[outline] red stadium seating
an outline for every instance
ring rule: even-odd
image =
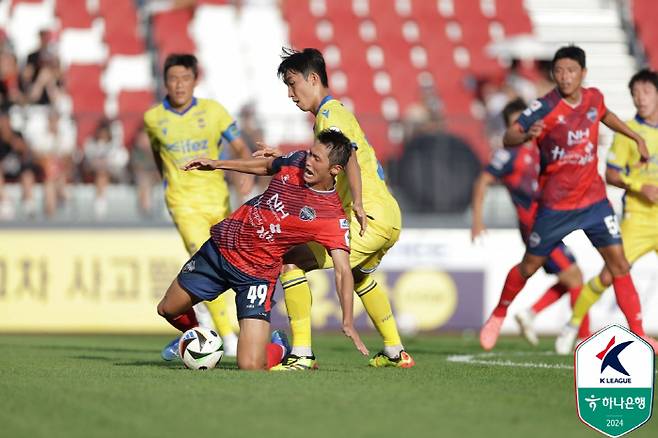
[[[188,8],[162,12],[157,14],[153,17],[153,35],[155,43],[159,49],[161,59],[174,52],[187,52],[194,53],[196,48],[188,33],[188,27],[193,15],[193,9]]]
[[[89,135],[92,134],[100,119],[104,118],[104,110],[105,96],[100,86],[100,80],[102,67],[98,65],[79,65],[71,64],[65,74],[66,82],[66,87],[70,95],[73,102],[73,114],[77,124],[78,131],[77,135],[78,145],[81,146]]]
[[[143,114],[154,102],[154,96],[152,92],[148,91],[139,91],[135,92],[121,91],[118,98],[119,119],[123,126],[124,138],[124,143],[128,148],[133,145],[135,135],[143,123]]]
[[[109,49],[110,55],[120,54],[125,55],[135,55],[144,53],[145,49],[142,37],[138,33],[138,25],[137,12],[133,0],[100,0],[99,11],[101,15],[105,20],[105,40]]]
[[[86,0],[57,0],[55,7],[55,13],[60,20],[61,26],[63,28],[90,28],[92,23],[92,18],[87,9]]]

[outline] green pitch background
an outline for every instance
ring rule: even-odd
[[[572,364],[573,358],[551,355],[552,340],[544,339],[538,349],[532,349],[519,338],[503,338],[493,355],[483,355],[474,336],[432,336],[415,338],[406,345],[418,363],[412,370],[370,369],[346,339],[335,335],[317,335],[314,342],[321,370],[313,372],[267,373],[237,371],[234,359],[224,359],[217,369],[201,372],[183,369],[180,362],[166,363],[159,359],[159,350],[170,338],[151,336],[66,336],[0,335],[0,436],[5,437],[261,437],[456,437],[602,437],[580,422],[576,414]],[[638,437],[658,437],[658,422],[653,419],[629,436]],[[477,361],[496,361],[499,365],[450,362],[450,355],[470,355]],[[365,339],[374,354],[380,342],[373,336]]]

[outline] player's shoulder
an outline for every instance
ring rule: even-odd
[[[561,98],[557,89],[553,89],[553,90],[541,97],[530,102],[527,108],[522,113],[521,117],[533,120],[537,120],[546,116],[553,111],[560,102]]]
[[[152,105],[145,111],[144,116],[144,121],[146,125],[152,125],[160,114],[164,108],[162,102],[159,102]]]
[[[602,98],[603,96],[603,94],[598,88],[594,87],[586,87],[588,88],[583,88],[583,89],[585,92],[586,93],[593,97]]]
[[[219,102],[213,99],[203,98],[196,98],[197,101],[197,105],[201,108],[208,110],[215,111],[225,110],[225,107]]]

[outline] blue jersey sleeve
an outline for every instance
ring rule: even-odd
[[[517,120],[517,122],[522,128],[524,132],[527,132],[530,127],[537,121],[541,120],[549,114],[552,108],[549,104],[547,99],[541,98],[543,99],[536,100],[531,103],[530,106],[523,111]]]
[[[495,151],[491,160],[484,170],[497,178],[501,178],[513,172],[515,160],[518,155],[518,151],[510,148],[506,149],[502,148]]]
[[[230,143],[231,142],[238,138],[240,138],[241,134],[236,122],[234,122],[230,124],[226,130],[222,132],[222,138],[226,140],[226,141]]]
[[[280,172],[282,167],[289,166],[303,168],[305,163],[307,153],[304,151],[295,151],[283,156],[277,158],[273,160],[271,168],[273,174]]]

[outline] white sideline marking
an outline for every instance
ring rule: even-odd
[[[512,367],[531,368],[556,369],[573,369],[573,365],[557,364],[552,364],[537,362],[515,362],[508,360],[484,360],[487,358],[494,358],[503,354],[501,353],[478,353],[480,354],[458,355],[452,355],[447,357],[447,362],[463,363],[481,365]],[[512,354],[516,356],[537,355],[546,355],[555,356],[556,354],[552,352],[545,352],[533,353],[518,352],[514,353],[506,353],[505,355]]]

